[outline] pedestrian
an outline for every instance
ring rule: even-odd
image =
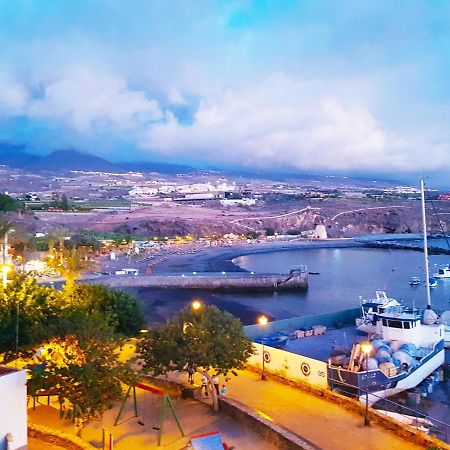
[[[208,385],[208,379],[203,373],[201,380],[201,391],[205,390],[204,391],[206,397],[208,397],[209,396],[207,387]]]
[[[228,389],[226,385],[223,385],[220,391],[221,396],[226,396],[226,395],[228,391]]]
[[[194,384],[194,370],[191,366],[188,370],[188,381],[190,384]]]
[[[212,382],[214,386],[217,395],[221,394],[220,393],[219,388],[219,378],[217,374],[212,378]]]

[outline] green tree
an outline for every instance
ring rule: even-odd
[[[212,369],[217,373],[226,374],[230,371],[236,375],[235,369],[243,368],[247,360],[254,350],[251,341],[245,337],[242,324],[239,320],[227,312],[223,312],[213,306],[202,306],[198,311],[188,307],[182,310],[170,321],[149,330],[147,335],[140,344],[138,352],[143,361],[143,368],[156,375],[174,371],[201,370],[205,374]],[[217,399],[213,390],[215,408],[217,405]]]
[[[102,285],[77,285],[70,294],[69,301],[72,304],[77,305],[78,308],[82,308],[89,313],[96,311],[100,313],[109,321],[110,325],[114,327],[114,331],[125,336],[136,336],[145,324],[145,320],[139,304],[137,300],[126,292],[113,290]]]
[[[55,339],[46,345],[46,350],[43,356],[45,365],[43,370],[32,370],[30,382],[31,393],[41,388],[53,389],[58,393],[60,400],[64,402],[64,417],[73,418],[80,437],[83,428],[88,422],[100,419],[105,411],[109,409],[117,402],[123,398],[122,382],[130,385],[136,382],[136,376],[128,364],[120,362],[117,344],[111,337],[107,328],[99,329],[97,322],[88,320],[84,325],[84,331],[75,335]]]
[[[18,201],[6,194],[0,194],[0,211],[7,212],[15,212],[19,210],[23,209],[23,203]]]
[[[266,236],[273,236],[275,235],[275,231],[272,227],[268,227],[270,228],[267,228],[265,232]]]

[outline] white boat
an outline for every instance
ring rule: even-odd
[[[375,294],[375,298],[365,299],[360,296],[361,317],[355,319],[357,330],[372,335],[376,334],[376,316],[385,312],[392,308],[398,308],[402,305],[395,299],[387,296],[386,292],[382,290],[377,290]]]
[[[417,286],[421,284],[421,281],[419,277],[411,277],[410,281],[409,282],[410,285],[413,286]]]
[[[437,287],[438,284],[436,279],[433,277],[429,277],[429,286],[430,288]]]
[[[450,266],[448,265],[441,267],[437,270],[439,271],[435,273],[433,275],[434,278],[450,278]]]
[[[391,396],[416,386],[444,363],[445,357],[444,341],[445,327],[438,319],[438,315],[431,310],[431,300],[429,282],[427,239],[425,215],[425,203],[424,184],[422,179],[422,212],[426,281],[427,307],[420,315],[415,311],[410,313],[403,308],[390,308],[383,312],[372,317],[375,327],[375,334],[381,338],[373,344],[369,354],[363,354],[360,344],[354,344],[348,366],[342,367],[329,364],[329,381],[332,387],[339,387],[346,390],[354,390],[361,400],[372,404],[383,398]]]

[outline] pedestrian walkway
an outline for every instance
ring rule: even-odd
[[[282,384],[269,379],[262,381],[260,375],[250,371],[239,371],[238,377],[231,376],[231,380],[227,382],[228,390],[227,397],[237,400],[252,408],[265,418],[284,427],[301,436],[322,449],[345,450],[386,450],[421,449],[421,446],[412,444],[379,425],[371,424],[368,428],[363,425],[364,417],[330,401],[312,395],[292,386]]]

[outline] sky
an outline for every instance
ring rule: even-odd
[[[239,167],[244,169],[312,173],[416,177],[420,174],[431,174],[442,183],[450,168],[450,1],[281,0],[226,1],[200,0],[0,0],[0,142],[21,145],[34,152],[44,153],[63,148],[74,148],[114,160],[153,160],[209,167]]]

